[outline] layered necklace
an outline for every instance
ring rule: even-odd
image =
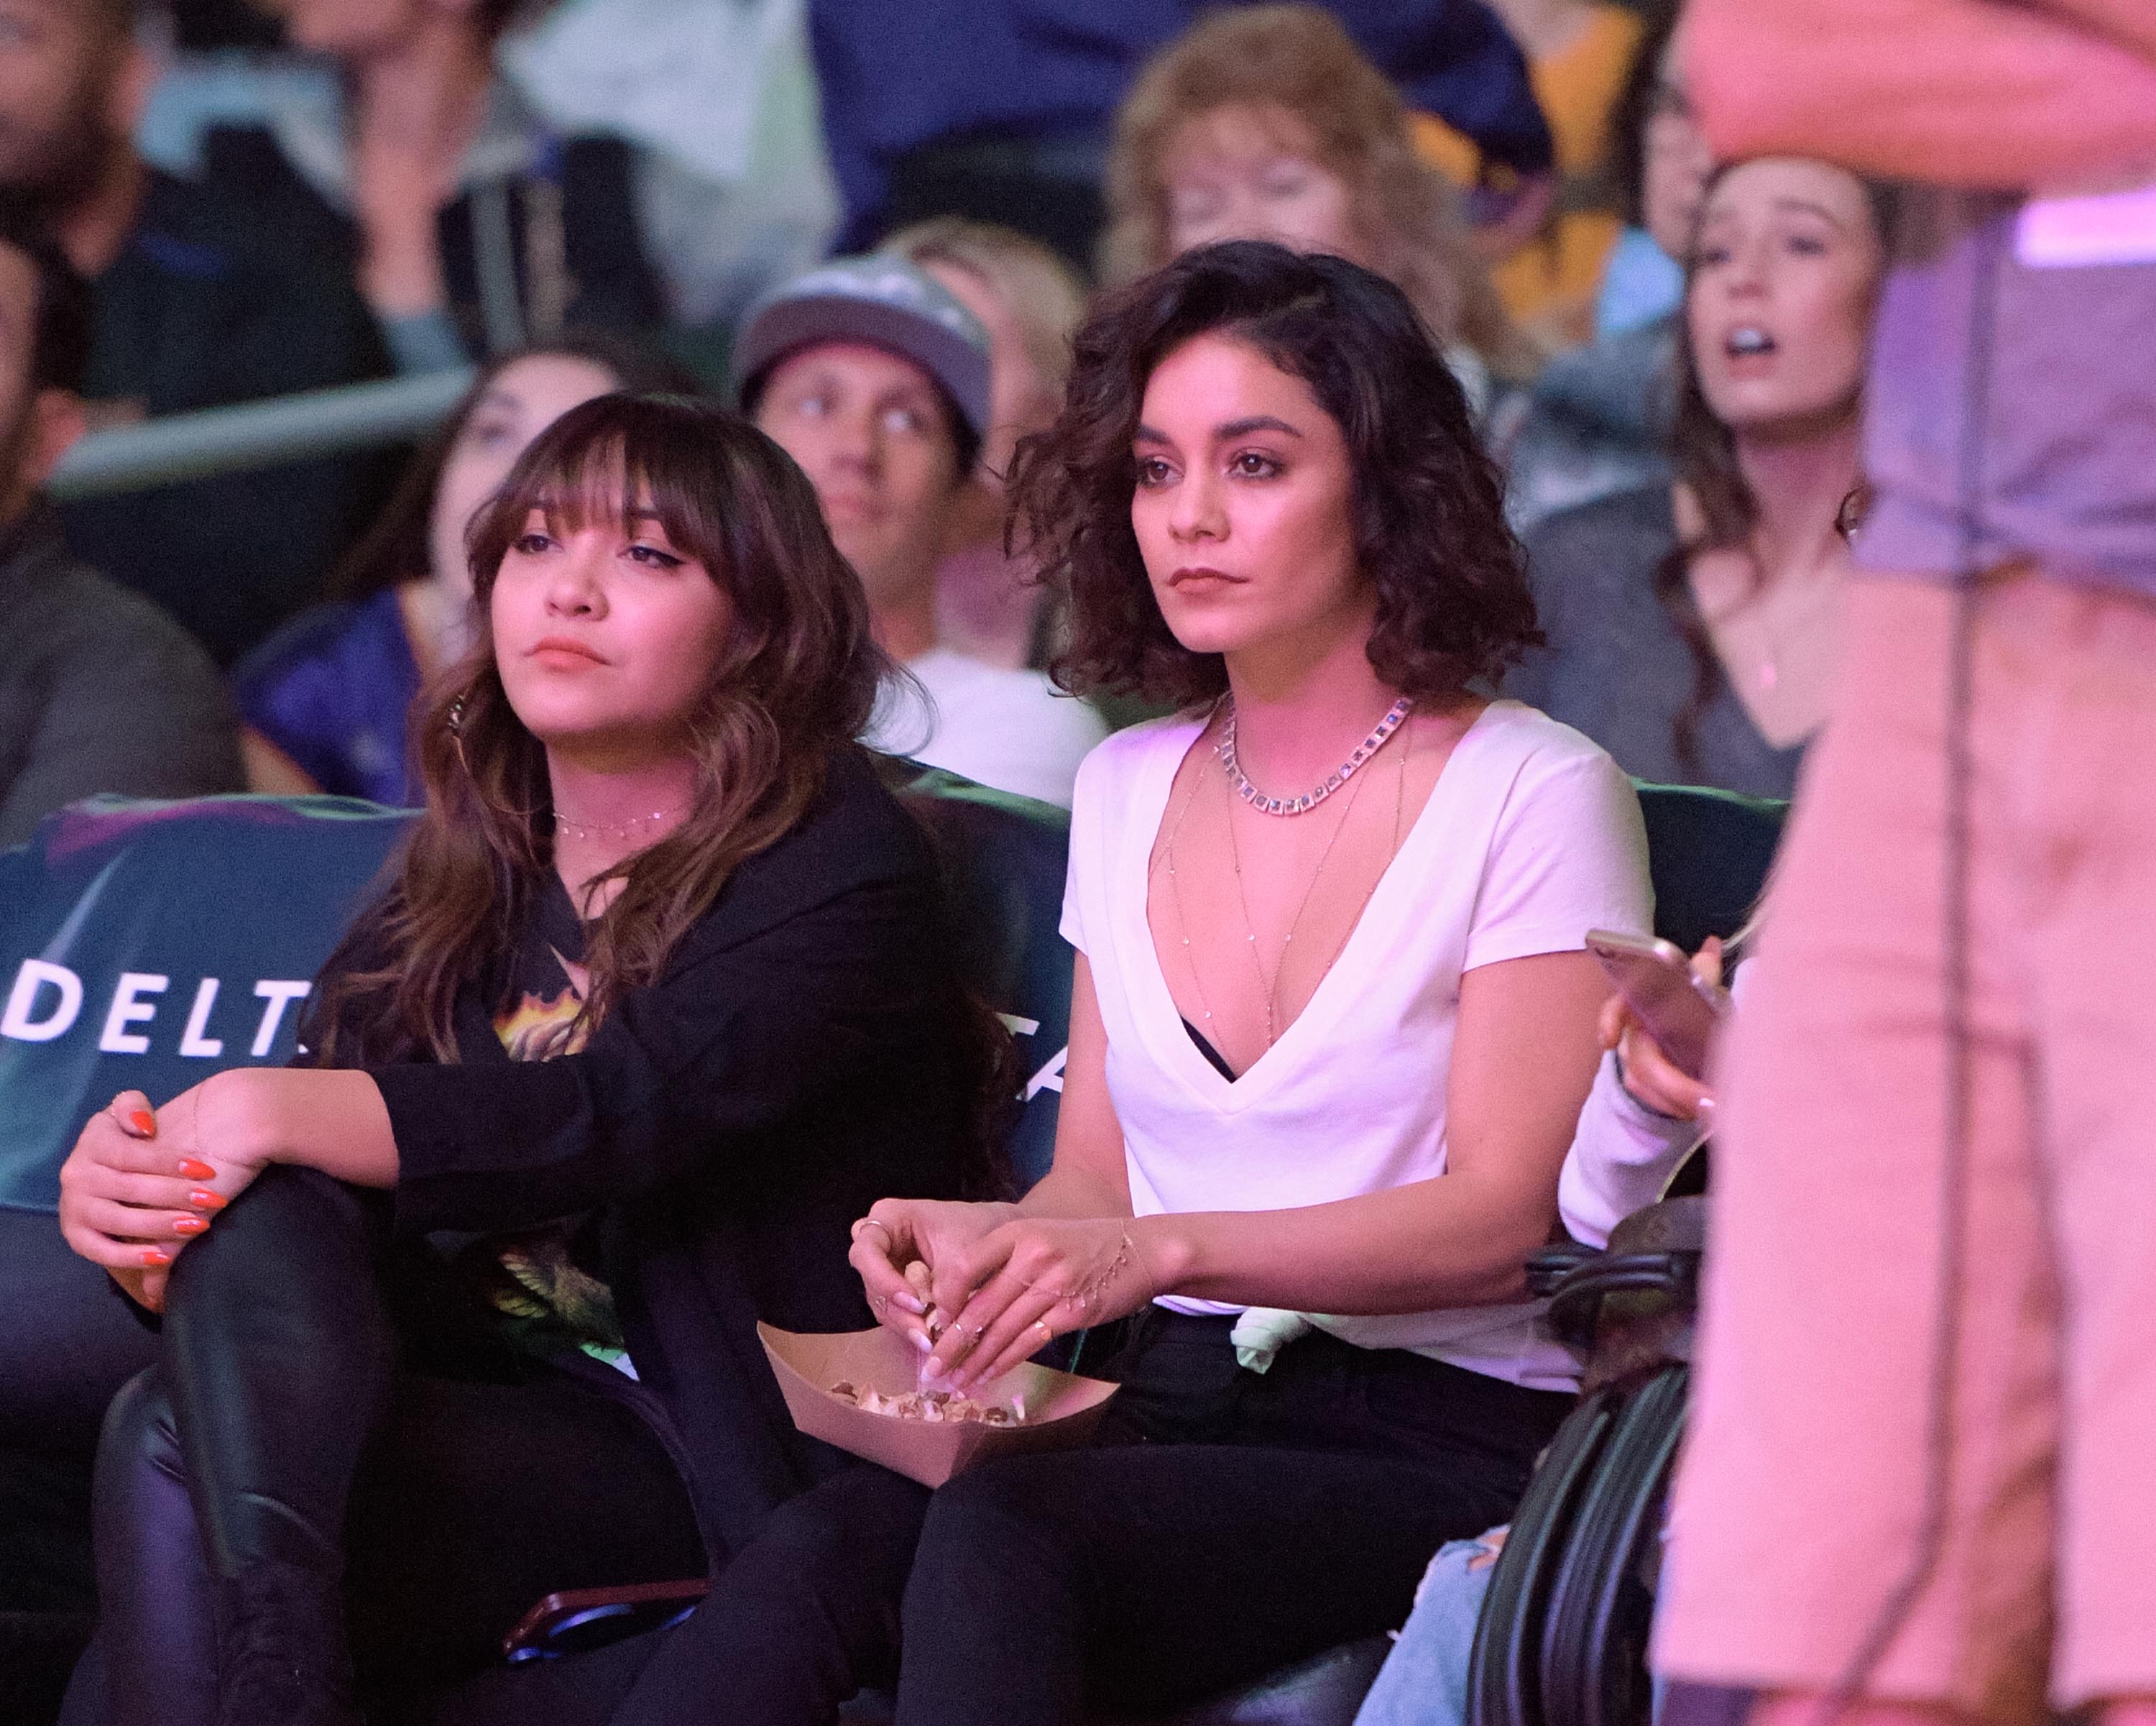
[[[1265,1047],[1268,1051],[1278,1040],[1278,987],[1294,937],[1312,900],[1317,882],[1359,799],[1360,789],[1350,794],[1303,892],[1270,975],[1260,953],[1249,907],[1232,802],[1224,811],[1245,944],[1265,1008]],[[1243,773],[1235,755],[1235,711],[1231,696],[1224,697],[1227,715],[1223,738],[1215,749],[1234,793],[1264,814],[1299,815],[1331,796],[1383,747],[1413,708],[1411,700],[1403,696],[1339,770],[1306,797],[1286,800],[1265,798]],[[1194,782],[1170,831],[1164,858],[1182,944],[1204,1020],[1210,1025],[1214,1015],[1191,948],[1190,926],[1181,895],[1176,847],[1199,786]],[[1319,974],[1321,979],[1335,964],[1386,871],[1381,868]],[[1403,753],[1396,777],[1393,839],[1387,866],[1400,847],[1407,759]]]

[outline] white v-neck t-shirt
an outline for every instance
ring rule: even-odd
[[[1463,734],[1341,953],[1305,1009],[1260,1058],[1231,1083],[1190,1039],[1160,964],[1147,919],[1148,863],[1178,766],[1203,728],[1202,718],[1180,715],[1116,733],[1089,754],[1076,778],[1063,932],[1088,958],[1107,1038],[1106,1081],[1123,1137],[1134,1215],[1293,1208],[1389,1189],[1442,1174],[1446,1166],[1447,1080],[1463,974],[1471,968],[1533,954],[1579,950],[1590,927],[1648,932],[1652,910],[1643,822],[1631,783],[1605,753],[1581,734],[1515,701],[1492,703]],[[1578,1361],[1540,1323],[1540,1303],[1513,1303],[1389,1316],[1303,1315],[1319,1328],[1365,1348],[1402,1348],[1535,1388],[1571,1388]],[[1235,1314],[1240,1307],[1170,1296],[1160,1304],[1188,1313]]]

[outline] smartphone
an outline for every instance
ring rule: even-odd
[[[1596,929],[1589,932],[1585,943],[1645,1030],[1675,1066],[1695,1078],[1703,1077],[1708,1047],[1717,1020],[1727,1011],[1727,991],[1696,978],[1685,953],[1666,940]]]
[[[510,1663],[555,1659],[589,1651],[624,1638],[670,1626],[686,1617],[710,1590],[707,1578],[669,1583],[625,1585],[614,1588],[562,1591],[547,1595],[504,1638],[503,1652]]]

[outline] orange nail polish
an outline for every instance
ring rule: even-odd
[[[206,1189],[197,1189],[189,1194],[189,1203],[198,1210],[215,1211],[223,1210],[228,1202],[223,1196]]]
[[[157,1121],[154,1114],[148,1111],[139,1109],[130,1112],[126,1122],[136,1133],[146,1137],[154,1137],[157,1128]]]
[[[194,1181],[208,1181],[216,1179],[215,1169],[195,1158],[187,1158],[180,1160],[177,1171],[182,1178]]]
[[[195,1235],[205,1231],[209,1226],[208,1220],[197,1216],[182,1216],[176,1219],[172,1225],[175,1232],[185,1235]]]
[[[163,1249],[157,1247],[144,1249],[141,1255],[141,1262],[146,1268],[158,1268],[171,1265],[173,1255]]]

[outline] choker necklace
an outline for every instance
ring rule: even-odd
[[[1412,697],[1402,696],[1345,763],[1312,792],[1294,799],[1268,798],[1244,774],[1236,753],[1236,713],[1232,695],[1226,697],[1227,714],[1224,734],[1216,751],[1234,789],[1248,804],[1262,814],[1288,818],[1306,813],[1340,789],[1384,743],[1413,710]]]
[[[591,824],[575,821],[555,811],[553,818],[557,833],[580,841],[598,838],[627,840],[636,837],[639,830],[685,813],[688,804],[609,824]]]

